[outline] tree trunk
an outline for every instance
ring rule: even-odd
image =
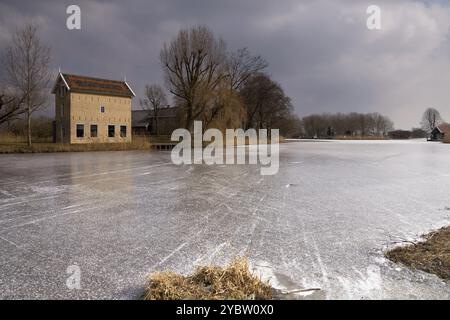
[[[30,108],[28,108],[27,119],[27,137],[28,145],[30,148],[32,143],[31,138],[31,113]]]
[[[188,106],[188,109],[186,121],[186,129],[190,131],[191,133],[192,131],[192,126],[193,122],[192,117],[192,106]]]
[[[158,113],[156,113],[155,116],[155,131],[157,136],[159,135],[158,124]]]

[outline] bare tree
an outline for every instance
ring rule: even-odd
[[[215,38],[211,31],[206,27],[199,26],[186,30],[181,30],[173,41],[163,47],[160,56],[169,90],[174,96],[174,101],[180,108],[180,115],[184,123],[185,128],[192,129],[193,120],[201,120],[205,128],[212,126],[216,128],[234,128],[244,126],[248,128],[270,128],[275,125],[288,124],[292,126],[297,125],[298,120],[288,121],[292,107],[290,99],[284,93],[280,85],[261,72],[267,66],[267,62],[259,56],[251,55],[246,48],[226,53],[224,40]]]
[[[380,116],[380,117],[377,123],[377,134],[380,135],[386,136],[389,132],[390,131],[394,130],[394,123],[391,119],[386,116]]]
[[[152,112],[153,116],[152,116],[155,122],[155,130],[157,136],[159,133],[158,126],[158,122],[159,110],[163,107],[167,105],[167,100],[166,95],[162,87],[156,84],[151,85],[146,85],[145,90],[145,97],[140,102],[142,109],[147,110]]]
[[[31,118],[33,113],[44,105],[47,100],[47,95],[45,91],[48,87],[50,79],[49,67],[50,57],[50,48],[43,44],[38,35],[38,26],[33,24],[28,24],[22,29],[17,31],[13,37],[11,45],[7,48],[4,58],[4,64],[6,72],[7,82],[12,88],[17,96],[23,97],[23,101],[27,118],[27,133],[28,145],[31,146]]]
[[[433,108],[428,108],[424,113],[422,117],[421,126],[422,124],[422,129],[426,131],[427,133],[431,133],[434,129],[435,128],[443,122],[442,118],[438,110],[437,110]]]
[[[186,29],[179,31],[178,36],[168,44],[165,44],[160,54],[160,59],[163,65],[166,79],[170,92],[181,102],[184,111],[184,120],[186,128],[191,129],[194,120],[202,118],[207,108],[213,92],[221,83],[225,76],[224,70],[225,52],[225,42],[221,39],[216,39],[211,31],[206,26],[197,26],[187,30]]]
[[[243,88],[240,93],[247,111],[246,123],[245,128],[272,128],[275,119],[287,116],[291,111],[292,107],[290,98],[286,96],[280,85],[274,81],[267,75],[262,73],[261,73],[259,73],[250,79]]]
[[[234,90],[239,91],[246,82],[253,76],[260,72],[268,66],[267,62],[260,56],[252,56],[246,48],[242,48],[234,52],[229,53],[226,60],[226,77],[228,85],[230,90]]]
[[[244,86],[251,77],[256,75],[261,70],[267,67],[266,61],[259,56],[252,56],[245,47],[234,52],[227,53],[223,68],[224,75],[223,80],[219,84],[215,90],[208,95],[210,98],[201,118],[206,128],[213,124],[217,127],[223,128],[224,126],[236,128],[241,126],[246,117],[245,109],[238,93]]]
[[[26,112],[26,109],[23,107],[24,97],[19,97],[15,96],[11,93],[7,93],[5,89],[0,92],[0,124],[14,120],[18,118],[18,117]]]
[[[326,136],[328,124],[324,121],[324,116],[322,115],[311,115],[303,118],[303,122],[305,134],[308,137],[312,138],[316,138],[325,137]]]
[[[297,115],[293,114],[289,114],[287,117],[283,117],[278,119],[276,119],[274,128],[279,128],[280,132],[280,135],[286,138],[298,138],[302,136],[303,134],[303,124],[301,120]]]
[[[338,114],[331,114],[311,115],[303,118],[304,130],[307,137],[328,137],[336,135],[339,136],[356,136],[354,135],[363,136],[367,135],[374,136],[386,136],[389,131],[393,130],[394,124],[389,118],[378,113],[361,114],[352,112],[348,114],[336,113]]]

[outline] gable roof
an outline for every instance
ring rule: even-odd
[[[59,73],[58,77],[53,88],[52,93],[56,93],[56,87],[59,81],[61,80],[69,91],[73,92],[93,94],[107,95],[123,97],[134,97],[135,95],[133,91],[126,81],[121,81],[104,79],[68,74]]]
[[[439,131],[439,132],[445,134],[449,134],[450,136],[450,124],[448,123],[444,123],[436,127]]]

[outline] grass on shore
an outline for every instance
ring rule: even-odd
[[[28,147],[26,137],[7,133],[2,133],[0,136],[0,154],[15,153],[40,153],[63,152],[76,152],[99,151],[115,151],[138,150],[147,150],[151,149],[152,145],[162,143],[175,143],[170,140],[170,136],[132,136],[132,143],[101,143],[79,144],[71,144],[53,143],[51,137],[47,138],[32,138],[32,147]],[[284,137],[280,137],[278,142],[282,143],[286,142]],[[203,146],[205,147],[211,143],[209,142],[203,142]],[[250,145],[247,138],[244,145]],[[236,138],[235,140],[235,145],[238,145]]]
[[[152,274],[148,277],[148,281],[143,298],[146,300],[245,300],[268,300],[273,298],[273,290],[268,284],[263,282],[249,271],[248,263],[245,258],[237,258],[224,268],[213,266],[207,266],[199,267],[191,276],[183,276],[173,272],[160,272]]]
[[[20,137],[11,137],[0,136],[0,154],[5,153],[39,153],[62,152],[75,152],[98,151],[114,151],[137,150],[149,150],[151,147],[149,140],[143,137],[133,137],[132,142],[128,143],[103,143],[81,144],[68,144],[54,143],[43,140],[39,140],[32,143],[30,148],[24,140]]]
[[[396,263],[400,263],[412,269],[421,270],[430,273],[435,274],[441,278],[446,280],[450,280],[450,227],[446,227],[433,232],[425,236],[425,241],[395,248],[386,253],[386,257]]]

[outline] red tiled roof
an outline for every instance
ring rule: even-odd
[[[134,93],[125,81],[120,81],[104,79],[68,74],[61,74],[72,92],[98,94],[118,96],[127,97],[133,97]]]
[[[448,134],[450,135],[450,124],[448,123],[444,123],[442,124],[437,127],[441,133]]]

